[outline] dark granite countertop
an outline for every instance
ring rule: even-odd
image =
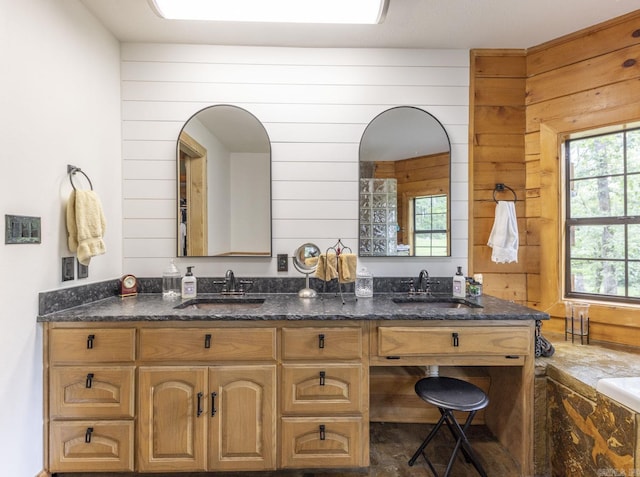
[[[158,292],[130,297],[110,297],[70,308],[38,316],[38,322],[71,322],[84,321],[88,322],[107,321],[119,322],[136,321],[190,321],[253,320],[544,320],[550,317],[545,313],[497,298],[485,295],[468,301],[481,307],[446,308],[442,304],[424,303],[398,304],[393,302],[393,298],[407,298],[407,294],[378,294],[371,298],[361,298],[356,300],[354,294],[345,294],[343,303],[340,296],[333,293],[322,294],[316,298],[300,298],[295,294],[247,294],[244,298],[265,298],[261,305],[237,305],[217,304],[211,309],[201,309],[191,306],[179,309],[174,308],[187,300],[165,300]],[[198,299],[215,298],[234,299],[217,294],[201,294]]]

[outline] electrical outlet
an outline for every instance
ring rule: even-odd
[[[288,271],[288,258],[287,254],[278,254],[277,257],[277,271],[282,272]]]
[[[62,281],[74,280],[75,276],[74,269],[75,261],[74,257],[62,257]]]
[[[77,275],[78,279],[87,278],[89,273],[89,267],[86,265],[81,264],[78,260],[77,265]]]

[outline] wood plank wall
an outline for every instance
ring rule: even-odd
[[[399,105],[416,106],[432,114],[442,122],[452,142],[452,257],[430,260],[428,269],[433,276],[452,276],[457,265],[467,265],[468,193],[468,52],[464,50],[361,49],[285,48],[163,44],[122,44],[122,71],[124,242],[124,269],[142,276],[158,276],[176,251],[175,143],[180,128],[193,113],[212,104],[235,104],[248,110],[264,123],[272,144],[272,203],[273,259],[252,258],[178,259],[177,266],[195,265],[196,276],[221,276],[230,267],[239,276],[302,276],[291,266],[289,272],[277,272],[275,253],[292,254],[296,247],[310,240],[322,248],[335,244],[338,238],[355,249],[358,230],[358,156],[360,139],[368,123],[383,111]],[[376,276],[416,276],[424,265],[415,260],[361,259]]]
[[[497,112],[511,111],[518,100],[524,98],[525,110],[523,149],[519,161],[511,157],[503,159],[513,172],[512,182],[527,200],[524,207],[518,207],[521,243],[525,244],[518,267],[493,265],[488,260],[489,248],[482,246],[483,237],[474,236],[475,247],[470,252],[474,272],[488,271],[487,287],[494,288],[490,281],[496,279],[496,268],[506,278],[516,271],[526,278],[526,297],[517,297],[531,306],[549,312],[554,319],[544,325],[547,330],[564,331],[564,306],[562,302],[562,174],[560,144],[570,133],[606,126],[640,121],[640,10],[632,13],[529,49],[518,60],[512,52],[482,50],[472,51],[471,74],[472,93],[470,99],[472,147],[470,151],[472,174],[474,212],[470,219],[470,230],[477,230],[476,234],[485,234],[487,213],[482,211],[486,204],[488,182],[504,182],[511,185],[499,168],[492,172],[482,167],[487,147],[482,135],[488,131],[501,133],[498,139],[500,147],[510,147],[510,143],[501,142],[511,137],[504,131],[517,127],[496,121]],[[637,346],[640,341],[640,309],[632,306],[611,306],[593,303],[590,311],[592,339]],[[526,63],[526,87],[514,81],[508,83],[515,87],[511,95],[494,83],[503,76],[511,77],[521,71],[523,57]],[[522,127],[522,117],[512,120]]]
[[[485,293],[524,304],[527,302],[527,275],[533,267],[529,267],[529,250],[526,233],[525,186],[526,169],[524,150],[526,57],[524,50],[472,50],[470,61],[471,80],[470,85],[470,195],[473,199],[470,203],[470,222],[469,233],[470,241],[471,273],[483,273]],[[494,188],[497,183],[503,183],[515,191],[517,198],[516,207],[520,245],[517,263],[505,264],[496,264],[491,261],[491,249],[487,245],[495,214]],[[513,200],[514,196],[508,191],[496,194],[496,200]]]

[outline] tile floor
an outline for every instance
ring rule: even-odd
[[[155,477],[202,477],[206,476],[219,477],[384,477],[431,477],[432,473],[421,456],[412,467],[408,466],[408,461],[429,431],[432,425],[424,424],[371,423],[371,467],[364,469],[327,471],[323,470],[223,473],[169,474],[77,474],[59,473],[56,477],[128,477],[149,475]],[[473,448],[478,455],[489,477],[517,477],[519,473],[517,464],[510,455],[496,440],[484,425],[471,426],[468,435]],[[443,474],[454,443],[452,436],[447,431],[439,433],[435,440],[427,447],[427,452],[439,474]],[[453,466],[450,477],[473,477],[478,475],[474,467],[459,456]]]

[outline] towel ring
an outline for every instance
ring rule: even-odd
[[[510,187],[502,183],[497,183],[493,192],[493,198],[496,203],[499,201],[496,198],[496,193],[505,191],[505,189],[508,189],[512,193],[514,197],[513,201],[517,203],[517,195],[515,191]]]
[[[73,176],[78,172],[82,174],[85,177],[89,184],[90,188],[90,190],[93,190],[93,186],[91,181],[87,174],[77,167],[72,165],[68,165],[67,167],[67,171],[69,175],[70,182],[74,190],[77,190],[73,182]]]

